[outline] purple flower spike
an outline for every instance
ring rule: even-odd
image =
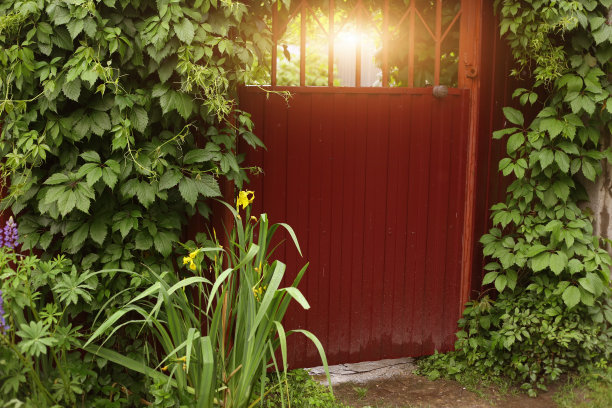
[[[18,234],[17,225],[11,216],[6,223],[0,236],[3,236],[3,243],[0,239],[0,246],[5,246],[9,248],[14,249],[18,244],[18,240],[19,236]]]
[[[5,312],[3,306],[4,301],[2,296],[2,292],[0,289],[0,333],[4,333],[9,330],[9,327],[4,317]]]

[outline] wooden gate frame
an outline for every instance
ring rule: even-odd
[[[458,87],[470,90],[469,124],[468,143],[468,154],[466,166],[466,200],[464,214],[464,226],[462,256],[460,310],[463,310],[463,305],[469,300],[475,238],[474,238],[477,169],[479,117],[481,94],[481,83],[479,70],[482,65],[482,43],[483,27],[482,20],[484,13],[484,0],[461,0],[462,15],[460,30],[460,40],[458,78]]]
[[[468,147],[465,181],[466,200],[464,211],[464,226],[462,240],[462,262],[460,282],[460,311],[469,299],[472,280],[475,237],[475,222],[477,167],[481,92],[480,70],[482,66],[482,51],[483,19],[486,7],[492,7],[483,0],[461,0],[461,8],[444,33],[441,29],[442,0],[436,0],[436,27],[433,31],[427,28],[435,44],[436,50],[435,56],[439,56],[442,42],[455,22],[460,16],[459,39],[458,88],[470,90]],[[289,19],[290,20],[299,14],[301,18],[300,41],[300,87],[305,87],[306,33],[306,19],[310,6],[307,0],[300,0]],[[271,89],[277,88],[277,45],[286,26],[280,27],[278,23],[278,7],[273,7],[272,22]],[[329,35],[328,56],[328,86],[333,88],[334,40],[334,19],[329,19],[327,30],[315,16],[316,22]],[[388,16],[389,0],[383,0],[383,21],[382,32],[383,44],[388,44],[389,21]],[[382,87],[389,87],[388,47],[383,45],[383,54]],[[403,18],[410,18],[409,23],[414,30],[415,15],[422,19],[413,1]],[[408,45],[410,59],[408,86],[413,87],[414,43]],[[356,50],[356,62],[355,85],[361,87],[360,50],[359,45]],[[362,14],[363,2],[359,0],[354,10],[356,23],[358,27],[363,23]],[[434,78],[434,85],[438,85],[440,77],[440,59],[435,57]],[[334,0],[329,0],[329,10],[333,12],[335,5]]]

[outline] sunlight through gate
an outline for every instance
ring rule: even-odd
[[[269,57],[270,86],[242,88],[240,95],[240,108],[252,114],[256,131],[268,148],[255,152],[245,147],[247,165],[262,167],[264,174],[252,175],[249,187],[257,193],[255,212],[266,211],[274,222],[285,221],[294,227],[305,254],[302,260],[293,249],[282,247],[275,255],[288,263],[289,280],[307,260],[311,264],[300,287],[313,307],[307,312],[291,307],[286,318],[286,327],[311,329],[325,345],[330,364],[422,355],[452,348],[456,323],[469,289],[473,236],[474,126],[478,96],[479,32],[478,19],[482,2],[465,0],[425,1],[306,0],[292,3],[291,9],[275,9],[269,25],[275,45]],[[315,349],[299,338],[290,339],[290,360],[293,367],[320,365]],[[433,96],[433,86],[446,84],[448,92]],[[276,91],[289,91],[292,95],[287,102]]]

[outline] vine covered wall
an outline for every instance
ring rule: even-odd
[[[235,151],[238,136],[254,147],[262,144],[253,133],[248,113],[233,111],[236,85],[258,75],[254,62],[270,45],[270,38],[258,16],[266,15],[269,2],[251,4],[230,1],[200,0],[192,2],[161,0],[154,2],[136,0],[72,1],[36,0],[31,1],[9,0],[0,4],[0,113],[3,124],[0,154],[5,158],[0,169],[4,186],[11,185],[2,204],[19,217],[23,249],[35,249],[50,254],[69,253],[85,268],[94,267],[135,269],[141,261],[151,264],[165,262],[189,217],[198,212],[208,218],[210,210],[204,198],[220,196],[219,179],[228,178],[240,186],[247,176]]]
[[[478,299],[468,303],[462,318],[455,353],[430,359],[423,364],[423,371],[435,375],[461,376],[468,369],[490,377],[503,376],[520,384],[531,393],[568,371],[594,365],[607,366],[610,356],[612,310],[610,306],[610,256],[605,249],[606,241],[594,235],[591,213],[582,205],[588,198],[581,180],[594,181],[602,172],[601,160],[610,159],[610,149],[603,148],[612,130],[612,22],[610,18],[611,0],[550,1],[530,0],[501,0],[496,2],[501,36],[509,43],[516,66],[511,76],[531,80],[533,87],[518,87],[511,93],[517,105],[503,108],[506,127],[493,133],[493,138],[505,140],[505,156],[499,163],[498,170],[510,179],[505,200],[491,207],[492,228],[481,239],[485,260],[483,284],[485,288]],[[535,113],[533,120],[525,112]]]

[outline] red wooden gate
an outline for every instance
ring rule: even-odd
[[[291,308],[285,321],[287,329],[304,328],[312,331],[324,344],[330,364],[406,356],[418,356],[452,348],[457,319],[461,309],[461,267],[466,185],[466,166],[470,95],[468,90],[451,89],[445,99],[434,99],[429,88],[290,88],[293,94],[288,103],[277,94],[268,95],[259,88],[244,88],[241,97],[241,108],[252,113],[257,134],[262,136],[268,150],[248,154],[248,164],[262,167],[266,175],[253,176],[249,188],[256,193],[255,212],[268,212],[272,221],[289,223],[295,229],[305,257],[300,258],[295,250],[283,247],[274,255],[288,263],[289,280],[307,260],[311,264],[300,286],[312,306],[309,312]],[[320,361],[314,347],[301,340],[294,339],[290,348],[292,367],[319,365]]]

